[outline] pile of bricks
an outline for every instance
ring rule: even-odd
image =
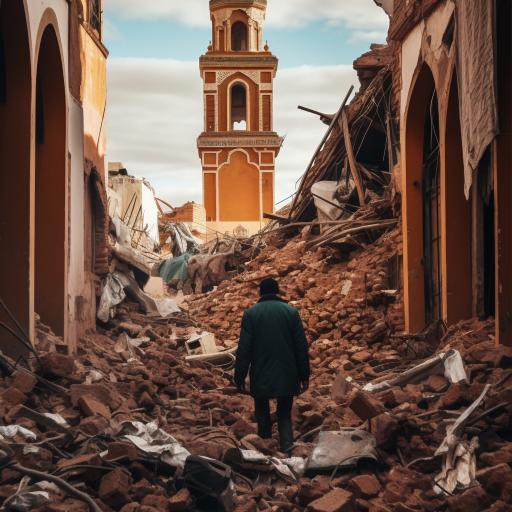
[[[208,330],[216,334],[217,343],[229,347],[236,344],[242,312],[256,301],[259,280],[270,275],[278,278],[285,297],[301,311],[309,338],[313,373],[310,390],[297,399],[294,416],[297,441],[293,456],[306,458],[313,452],[316,431],[355,427],[373,432],[381,462],[329,474],[307,474],[290,483],[275,473],[247,470],[234,479],[237,494],[233,510],[241,512],[294,510],[312,512],[507,511],[512,501],[512,423],[512,352],[494,347],[492,322],[468,322],[452,328],[443,336],[423,343],[395,335],[403,330],[401,290],[397,286],[395,262],[401,254],[401,236],[393,230],[348,258],[332,247],[307,252],[302,235],[288,241],[283,248],[268,247],[247,266],[247,271],[206,295],[188,298],[188,315],[179,320],[152,319],[140,313],[136,304],[124,303],[108,327],[81,340],[76,358],[49,349],[56,337],[40,325],[38,340],[40,361],[31,369],[4,370],[0,379],[0,417],[5,425],[19,425],[36,435],[35,441],[20,434],[4,440],[14,451],[10,462],[61,478],[91,497],[102,511],[143,512],[196,510],[193,499],[177,472],[173,474],[117,434],[119,425],[126,421],[154,422],[193,454],[223,460],[228,449],[237,447],[279,457],[277,439],[262,440],[257,436],[250,397],[236,394],[229,372],[198,363],[186,364],[186,341],[193,333]],[[478,437],[476,486],[445,495],[434,492],[434,480],[442,461],[431,457],[444,438],[447,426],[477,398],[486,383],[493,385],[465,435]],[[470,381],[450,384],[442,373],[427,376],[418,382],[373,393],[362,391],[363,384],[393,377],[423,360],[426,345],[431,354],[450,347],[461,351]],[[49,502],[32,510],[78,512],[89,510],[89,505],[77,497],[52,486]],[[22,476],[10,463],[0,471],[0,502],[17,494]],[[120,341],[127,336],[141,340],[138,350],[128,350]],[[66,420],[67,426],[56,425],[45,413],[57,414]]]

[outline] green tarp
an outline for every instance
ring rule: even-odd
[[[160,266],[159,273],[160,277],[167,283],[174,283],[183,282],[188,279],[188,262],[191,256],[190,254],[186,253],[181,256],[167,260]]]

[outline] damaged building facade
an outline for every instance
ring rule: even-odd
[[[106,81],[106,60],[108,53],[102,42],[102,0],[3,0],[0,6],[0,297],[5,305],[0,314],[0,321],[20,336],[20,330],[33,341],[36,314],[74,350],[77,338],[95,324],[95,276],[108,270],[107,239],[108,216],[104,188]],[[3,331],[1,350],[12,355],[23,353],[23,347],[15,338]]]
[[[393,52],[392,72],[395,125],[400,127],[400,150],[394,171],[401,192],[404,247],[404,298],[406,331],[416,333],[439,320],[450,326],[464,319],[496,317],[496,340],[503,344],[512,344],[512,185],[511,181],[512,113],[511,59],[512,5],[509,0],[456,0],[424,0],[417,2],[397,0],[383,5],[391,19],[388,42]]]

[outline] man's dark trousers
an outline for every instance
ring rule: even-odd
[[[277,410],[278,426],[281,451],[286,452],[292,448],[293,444],[293,429],[291,415],[293,404],[293,397],[282,397],[277,399]],[[272,438],[272,425],[270,411],[270,398],[258,398],[254,397],[255,407],[255,413],[258,426],[258,435],[264,439]]]

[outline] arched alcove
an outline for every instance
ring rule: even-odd
[[[30,333],[32,310],[30,255],[30,207],[31,111],[31,91],[32,87],[29,37],[23,0],[3,0],[0,4],[0,296],[19,323],[26,334]],[[4,331],[0,331],[0,349],[14,358],[26,354],[26,350],[13,338]],[[0,308],[0,321],[13,325]]]
[[[442,239],[443,245],[443,269],[444,283],[443,316],[448,325],[472,317],[472,291],[471,242],[471,204],[464,195],[464,169],[459,108],[459,102],[457,76],[454,70],[449,94],[444,133],[444,156],[442,164],[443,212],[444,235]]]
[[[260,178],[258,168],[249,162],[247,154],[242,151],[236,151],[230,155],[229,162],[219,169],[219,189],[220,221],[260,221]]]
[[[230,95],[231,99],[231,107],[230,111],[231,121],[231,130],[246,130],[248,126],[248,112],[247,89],[245,85],[241,83],[237,83],[232,86]]]
[[[405,136],[405,154],[403,215],[404,221],[404,280],[407,329],[412,332],[419,332],[429,323],[441,318],[441,257],[439,143],[439,125],[438,104],[434,79],[430,69],[425,63],[420,70],[413,85],[406,113]]]
[[[241,21],[237,21],[232,25],[231,32],[231,47],[232,51],[248,51],[248,28],[246,24]]]
[[[48,25],[42,35],[37,66],[36,99],[36,154],[35,187],[35,308],[44,323],[48,324],[57,335],[64,335],[66,292],[66,231],[67,205],[66,112],[66,105],[63,67],[56,33],[53,25]]]

